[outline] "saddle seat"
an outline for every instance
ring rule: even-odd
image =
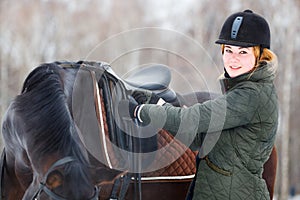
[[[171,73],[169,68],[164,65],[158,64],[153,64],[139,69],[135,71],[127,77],[124,80],[124,81],[126,85],[129,89],[142,89],[149,90],[153,92],[162,98],[167,102],[173,102],[176,100],[177,96],[175,92],[171,89],[170,90],[169,85],[171,81]]]
[[[162,65],[152,65],[145,67],[137,70],[126,78],[125,77],[125,82],[130,85],[136,88],[141,88],[149,90],[162,90],[166,89],[169,85],[171,81],[171,75],[170,71],[166,66]]]

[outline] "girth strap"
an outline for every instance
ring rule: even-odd
[[[111,195],[110,200],[118,200],[117,191],[118,191],[121,184],[121,177],[117,179],[116,179],[114,183]]]
[[[130,174],[126,174],[123,178],[123,182],[121,187],[119,196],[120,200],[124,199],[126,194],[131,181],[131,177]]]
[[[122,200],[124,199],[129,186],[131,181],[131,174],[127,174],[123,176],[122,176],[115,181],[110,198],[109,200]],[[117,194],[118,190],[120,191],[118,196]]]

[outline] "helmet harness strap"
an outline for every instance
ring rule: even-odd
[[[232,25],[231,33],[231,37],[232,39],[236,39],[239,29],[243,20],[243,17],[241,16],[237,16],[239,17],[236,17]]]

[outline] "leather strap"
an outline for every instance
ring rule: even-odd
[[[239,29],[243,20],[243,17],[241,16],[237,16],[239,17],[236,17],[232,25],[231,34],[231,39],[236,39]]]

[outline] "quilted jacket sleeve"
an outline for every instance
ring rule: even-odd
[[[214,132],[245,125],[251,122],[254,118],[254,116],[259,106],[259,93],[254,84],[239,84],[236,88],[214,100],[208,101],[202,104],[196,104],[193,106],[186,108],[180,108],[169,105],[162,106],[150,105],[145,105],[141,111],[141,117],[143,121],[150,122],[156,126],[161,127],[169,131],[174,135],[181,133],[185,134],[185,137],[190,137],[195,138],[197,134]]]

